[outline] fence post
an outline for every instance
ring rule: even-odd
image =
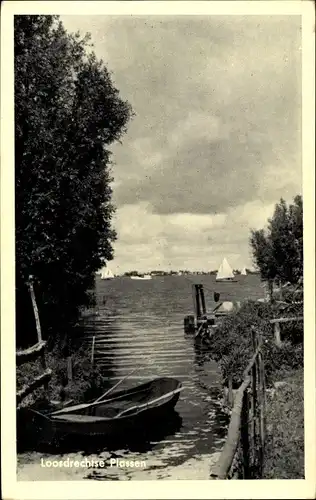
[[[279,322],[275,322],[274,325],[274,330],[275,342],[277,346],[281,346],[282,343],[281,338],[281,329],[280,324]]]
[[[27,284],[28,286],[31,298],[33,309],[35,319],[36,329],[39,344],[42,340],[41,328],[40,323],[39,315],[35,296],[33,282],[33,278],[30,274],[29,279]]]
[[[252,466],[255,467],[256,463],[256,447],[257,443],[256,436],[257,428],[256,430],[257,401],[257,358],[251,370],[252,374],[251,381],[252,379],[252,443],[253,461]],[[256,335],[256,331],[252,326],[251,330],[253,350],[255,354],[257,348]]]
[[[33,309],[35,320],[36,328],[38,343],[42,343],[42,335],[39,314],[34,290],[33,281],[33,277],[34,276],[30,275],[27,284],[31,298]],[[46,361],[45,350],[45,346],[41,354],[41,364],[44,371],[45,371],[47,367]],[[48,388],[48,382],[47,380],[44,384],[44,388],[47,392]]]
[[[265,381],[265,377],[264,362],[262,350],[260,350],[259,355],[260,384],[259,390],[260,392],[260,471],[261,477],[263,472],[264,457],[265,447],[265,437],[266,419],[265,415],[266,411],[266,402]],[[259,337],[260,345],[262,345],[262,333],[260,330]]]
[[[230,373],[228,376],[228,403],[230,408],[232,408],[234,403],[233,401],[233,397],[232,380],[232,376]]]
[[[262,385],[262,375],[260,355],[261,355],[259,350],[255,365],[256,367],[256,380],[257,384],[256,397],[256,414],[255,418],[256,426],[256,473],[259,472],[259,476],[262,477],[263,457],[263,445],[262,438],[263,440],[262,431],[262,406],[263,402]],[[254,344],[257,350],[259,343],[260,335],[253,327],[254,335]]]
[[[243,478],[246,479],[250,478],[249,467],[249,425],[248,421],[249,407],[249,399],[248,390],[246,389],[244,393],[242,406],[241,421],[241,442],[243,462]]]

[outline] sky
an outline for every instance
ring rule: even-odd
[[[113,224],[119,236],[114,246],[115,258],[109,265],[115,273],[136,269],[142,272],[154,269],[175,269],[208,270],[217,269],[225,255],[233,268],[253,267],[249,242],[250,230],[264,227],[281,196],[290,202],[296,194],[302,193],[301,140],[301,41],[300,16],[85,16],[60,16],[67,31],[90,32],[96,56],[104,61],[122,98],[129,101],[135,113],[121,142],[113,145],[113,201],[117,209]]]

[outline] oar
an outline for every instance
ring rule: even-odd
[[[38,415],[39,415],[44,418],[50,421],[50,418],[44,414],[31,408],[29,408],[30,411]]]
[[[126,409],[120,412],[115,418],[118,418],[129,412],[136,410],[140,410],[145,408],[157,402],[167,398],[176,394],[185,389],[186,388],[182,386],[175,390],[161,396],[144,404],[140,405],[136,405],[132,407]]]
[[[140,369],[139,365],[138,367],[135,368],[135,369],[122,379],[116,384],[112,387],[105,393],[93,402],[95,403],[99,402],[105,397],[109,394],[124,381],[132,375],[136,370]]]
[[[93,336],[92,346],[91,357],[91,365],[93,369],[94,362],[94,358],[95,342],[95,336]]]
[[[133,374],[136,370],[140,368],[141,367],[136,367],[134,370],[122,379],[116,384],[112,387],[96,400],[90,403],[83,403],[68,407],[58,410],[50,414],[53,416],[65,413],[70,413],[73,411],[83,410],[92,407],[96,405],[115,389],[119,385],[125,380]]]

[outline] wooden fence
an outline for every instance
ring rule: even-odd
[[[270,320],[270,324],[272,324],[274,332],[275,342],[278,346],[282,345],[281,324],[283,324],[291,322],[301,322],[305,319],[304,318],[303,316],[297,316],[293,317],[289,317],[275,318]]]
[[[243,382],[235,393],[234,400],[227,438],[223,449],[214,471],[210,476],[214,479],[225,479],[234,477],[246,479],[262,477],[266,429],[265,413],[266,405],[265,375],[262,348],[262,336],[253,327],[251,331],[253,350],[254,353],[250,361],[243,374]]]
[[[51,369],[47,368],[46,357],[45,353],[46,343],[42,338],[41,329],[37,305],[32,281],[32,277],[30,277],[28,284],[29,291],[31,296],[32,303],[35,319],[38,342],[27,349],[16,352],[16,365],[19,366],[25,363],[34,361],[40,357],[43,373],[35,377],[32,382],[28,385],[23,386],[21,390],[17,391],[16,396],[17,408],[24,398],[32,393],[37,389],[43,385],[48,390],[48,383],[52,375]]]

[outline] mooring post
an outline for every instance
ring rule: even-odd
[[[193,283],[192,288],[193,306],[194,310],[195,320],[195,327],[198,328],[200,324],[201,314],[200,294],[199,291],[199,285]]]
[[[194,316],[190,315],[184,317],[184,330],[187,334],[195,331],[197,335],[202,334],[202,329],[205,331],[204,327],[208,325],[207,320],[205,299],[204,292],[202,284],[192,284],[192,294],[193,304]]]
[[[206,316],[206,308],[204,292],[203,285],[199,285],[200,295],[201,299],[202,311],[203,316]]]
[[[184,317],[184,332],[187,333],[194,333],[195,327],[195,319],[193,315],[188,315]]]
[[[192,296],[193,304],[193,308],[195,323],[196,325],[197,315],[197,308],[196,293],[195,286],[196,285],[192,284]]]
[[[195,285],[195,289],[196,303],[197,319],[198,321],[201,317],[201,311],[200,294],[200,285]]]

